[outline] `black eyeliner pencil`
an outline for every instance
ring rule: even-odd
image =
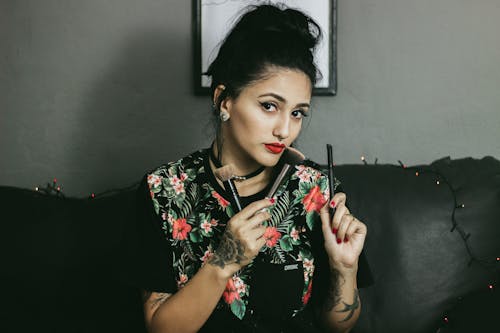
[[[330,203],[332,199],[334,194],[334,187],[335,183],[334,182],[333,161],[333,150],[331,145],[327,143],[327,154],[328,172],[328,176],[330,192]],[[330,207],[330,214],[332,214],[334,210]]]

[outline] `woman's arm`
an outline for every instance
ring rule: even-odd
[[[272,203],[266,198],[253,203],[231,218],[222,237],[218,248],[213,255],[186,284],[183,288],[174,294],[159,293],[153,292],[149,293],[145,292],[144,312],[146,325],[150,333],[176,332],[195,332],[199,330],[210,316],[224,291],[227,283],[234,273],[251,262],[265,243],[265,239],[262,236],[265,229],[261,223],[271,217],[267,211],[259,212],[263,208],[269,207]]]
[[[329,281],[327,294],[319,311],[322,321],[329,330],[335,332],[349,332],[355,324],[359,316],[361,306],[356,279],[358,267],[358,261],[365,241],[367,230],[366,226],[350,214],[349,210],[345,205],[346,197],[344,193],[338,193],[332,198],[336,209],[332,219],[330,216],[328,204],[321,209],[322,228],[325,244],[325,248],[329,261]]]

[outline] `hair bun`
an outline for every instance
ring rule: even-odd
[[[321,29],[314,20],[298,10],[290,8],[282,9],[279,7],[271,5],[263,5],[259,6],[250,6],[246,9],[250,11],[241,24],[247,26],[248,31],[267,33],[276,33],[281,35],[285,38],[292,38],[298,43],[310,49],[314,49],[321,38]]]

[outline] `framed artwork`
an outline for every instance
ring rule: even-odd
[[[194,89],[196,95],[209,95],[210,79],[204,75],[210,63],[216,57],[220,43],[237,20],[243,8],[251,4],[268,3],[283,3],[287,6],[301,10],[313,18],[322,29],[323,37],[316,50],[315,61],[321,73],[322,77],[313,88],[313,95],[335,95],[337,87],[336,52],[336,0],[288,0],[284,1],[242,0],[193,0],[193,37]]]

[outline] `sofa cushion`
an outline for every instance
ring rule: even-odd
[[[374,286],[361,291],[363,308],[356,332],[408,332],[435,332],[441,321],[444,313],[457,302],[458,298],[478,289],[485,288],[498,274],[498,265],[491,261],[499,255],[500,225],[497,220],[500,215],[500,162],[489,156],[480,160],[468,159],[453,160],[446,158],[437,161],[428,166],[405,168],[393,165],[343,165],[336,168],[336,175],[342,182],[348,197],[348,205],[356,216],[367,224],[368,234],[365,249],[375,280]],[[490,266],[485,268],[476,260],[469,265],[470,259],[464,242],[459,232],[460,228],[470,235],[468,242],[476,258],[489,258]],[[465,208],[456,210],[455,219],[460,227],[452,231],[452,216],[455,205],[455,196],[458,204],[465,204]]]

